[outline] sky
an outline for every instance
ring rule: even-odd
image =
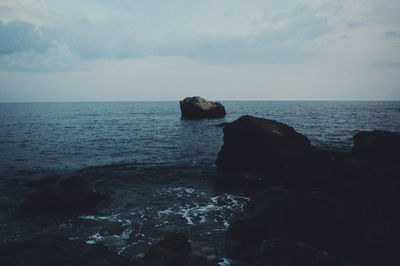
[[[188,96],[198,95],[212,100],[400,100],[400,0],[167,0],[0,0],[0,102],[73,101],[139,101],[178,100]]]

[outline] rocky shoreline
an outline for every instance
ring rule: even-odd
[[[399,163],[400,133],[380,131],[360,132],[353,137],[354,144],[352,151],[347,153],[321,150],[312,146],[307,138],[286,125],[275,121],[248,116],[243,116],[224,128],[224,144],[218,156],[217,165],[221,172],[219,186],[238,190],[252,195],[252,200],[242,217],[231,225],[226,235],[226,255],[245,262],[250,265],[399,265],[400,260],[396,254],[400,232],[398,225],[400,221],[399,205],[400,201],[400,167]]]
[[[338,265],[358,266],[381,265],[400,265],[400,260],[396,254],[400,232],[398,228],[400,217],[398,209],[400,201],[400,133],[381,131],[358,132],[353,138],[354,144],[351,152],[341,152],[322,150],[312,146],[308,138],[287,125],[276,121],[250,116],[244,116],[230,123],[224,123],[224,142],[216,163],[219,173],[215,181],[218,189],[248,195],[252,198],[245,211],[228,229],[225,240],[225,256],[231,259],[222,261],[214,253],[212,247],[203,247],[192,241],[183,233],[178,232],[166,235],[141,258],[131,260],[115,253],[100,245],[89,245],[82,241],[68,239],[46,234],[34,238],[5,243],[0,246],[0,265],[7,265],[209,265],[329,266]],[[42,180],[28,185],[42,188],[28,197],[19,208],[21,216],[64,217],[93,212],[101,201],[107,200],[106,196],[94,188],[84,177],[78,175],[56,182],[50,179]]]

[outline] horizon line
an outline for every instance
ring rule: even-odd
[[[247,99],[231,99],[227,100],[219,99],[212,99],[209,101],[233,102],[395,102],[400,101],[400,99],[393,100],[383,99],[337,99],[333,100],[327,99],[315,99],[311,100],[303,99],[299,100],[299,99],[294,100],[280,99],[261,100]],[[119,102],[123,103],[123,102],[127,103],[132,102],[178,102],[182,100],[79,100],[65,101],[59,100],[61,101],[0,101],[0,104],[8,104],[31,103],[104,103]]]

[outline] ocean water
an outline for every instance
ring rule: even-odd
[[[216,190],[213,186],[213,178],[216,173],[215,164],[216,156],[223,142],[223,129],[214,125],[228,121],[232,121],[245,114],[277,120],[286,123],[310,138],[315,146],[339,150],[351,150],[352,137],[357,131],[378,129],[394,131],[400,131],[400,102],[295,102],[229,101],[224,103],[228,115],[222,119],[190,121],[180,119],[179,102],[112,102],[80,103],[6,103],[0,105],[0,238],[7,241],[45,232],[54,232],[70,238],[82,239],[90,243],[102,243],[122,254],[129,256],[139,256],[153,243],[168,231],[185,230],[192,239],[204,245],[222,245],[223,234],[236,214],[241,211],[249,199],[240,195],[233,195]],[[110,196],[94,214],[66,219],[49,219],[43,224],[43,218],[14,218],[13,210],[32,189],[25,185],[31,180],[46,177],[62,178],[77,173],[84,174],[98,190]]]

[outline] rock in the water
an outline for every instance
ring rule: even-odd
[[[89,245],[81,241],[68,239],[56,236],[46,235],[23,241],[10,242],[0,246],[0,265],[25,266],[84,266],[134,266],[135,264],[111,251],[102,245]]]
[[[285,124],[272,120],[245,115],[241,117],[228,125],[224,127],[224,143],[220,152],[219,152],[216,164],[221,172],[250,172],[266,174],[272,174],[280,167],[286,163],[302,157],[313,149],[307,137],[297,132],[291,127]]]
[[[90,185],[86,179],[82,176],[74,176],[60,181],[57,186],[29,195],[28,197],[21,206],[21,211],[24,213],[34,215],[48,216],[62,214],[78,214],[84,212],[89,211],[97,205],[101,201],[102,197],[98,191]]]
[[[373,131],[362,131],[357,133],[353,138],[354,145],[353,146],[352,153],[356,155],[360,159],[373,163],[380,166],[386,166],[396,164],[400,164],[400,132],[391,132],[385,131],[375,130]]]
[[[181,101],[180,102],[180,106],[181,110],[182,118],[193,119],[213,118],[217,118],[224,117],[226,114],[225,107],[221,103],[208,101],[200,97],[197,96],[193,97],[188,97]]]
[[[168,235],[153,246],[145,255],[144,260],[149,266],[185,266],[189,265],[189,255],[191,251],[191,245],[188,241],[187,237],[182,233],[173,233]]]
[[[220,127],[224,127],[230,124],[230,122],[222,122],[224,123],[217,124],[214,126]]]

